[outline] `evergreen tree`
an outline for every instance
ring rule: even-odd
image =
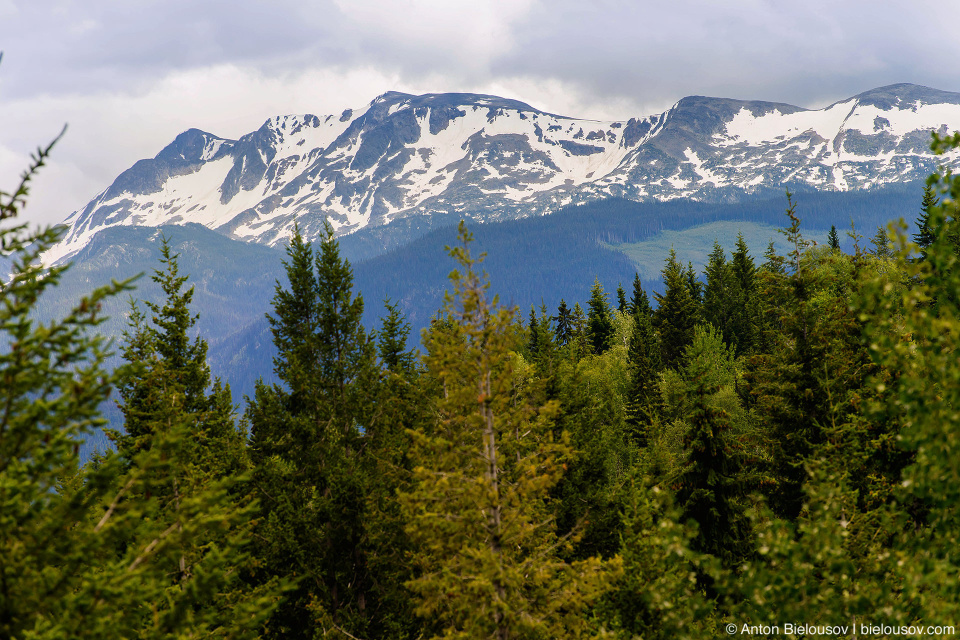
[[[691,262],[689,262],[684,273],[691,298],[695,305],[696,310],[698,314],[702,312],[702,308],[704,289],[704,285],[699,280]]]
[[[317,253],[295,228],[285,263],[289,289],[277,283],[272,316],[268,316],[278,353],[273,368],[283,386],[258,384],[255,397],[246,410],[252,429],[253,480],[262,505],[260,538],[269,541],[260,550],[265,575],[298,576],[298,589],[289,595],[269,624],[272,638],[308,629],[343,628],[360,635],[376,631],[391,607],[377,600],[376,583],[364,545],[370,484],[380,481],[369,473],[366,442],[378,438],[381,425],[374,415],[377,373],[375,345],[362,326],[363,299],[352,294],[352,269],[342,258],[331,227],[327,224]]]
[[[839,238],[836,229],[835,225],[831,225],[831,228],[828,234],[828,245],[831,250],[840,250]]]
[[[627,304],[625,292],[622,286],[622,284],[618,283],[617,291],[618,311],[622,313],[627,313]]]
[[[0,416],[0,638],[106,638],[211,636],[252,637],[270,606],[266,599],[241,604],[230,613],[213,605],[221,589],[237,578],[222,573],[241,559],[240,545],[232,538],[197,565],[188,580],[169,569],[184,548],[214,529],[239,524],[222,513],[223,492],[207,492],[182,505],[180,520],[162,529],[144,518],[154,507],[144,491],[166,465],[154,451],[138,456],[138,473],[127,473],[123,459],[114,454],[101,455],[81,470],[77,453],[84,438],[106,423],[98,411],[121,374],[106,371],[108,341],[96,332],[103,321],[101,305],[110,297],[130,288],[130,280],[102,287],[84,297],[62,318],[39,324],[35,319],[38,299],[58,285],[67,266],[42,267],[38,258],[61,238],[63,227],[30,233],[26,225],[8,226],[25,204],[29,183],[48,155],[52,145],[38,151],[15,192],[0,192],[0,257],[10,260],[10,269],[0,279]]]
[[[555,334],[557,343],[562,347],[567,345],[570,341],[573,334],[572,319],[572,315],[564,300],[561,298],[556,319],[556,323]]]
[[[616,637],[625,640],[640,638],[663,640],[696,640],[710,636],[720,623],[713,616],[714,603],[707,599],[691,576],[691,564],[700,561],[690,547],[694,534],[691,528],[680,523],[681,517],[670,501],[670,494],[657,486],[649,486],[649,477],[644,475],[645,468],[640,467],[627,479],[623,512],[622,554],[624,567],[622,578],[617,582],[604,607],[605,618]]]
[[[159,285],[164,298],[162,304],[146,301],[145,305],[152,315],[149,320],[132,301],[128,328],[124,334],[123,357],[131,366],[118,388],[121,398],[120,408],[124,418],[124,433],[112,433],[119,452],[130,460],[140,451],[150,448],[156,429],[169,419],[171,398],[177,396],[176,415],[193,422],[211,448],[232,456],[233,461],[217,471],[223,475],[239,472],[244,463],[243,437],[232,425],[232,401],[229,397],[229,387],[217,382],[219,394],[227,394],[228,414],[220,416],[216,410],[224,405],[214,394],[210,394],[211,378],[207,357],[207,342],[198,336],[191,341],[189,334],[199,317],[189,311],[195,288],[183,289],[188,277],[179,273],[179,255],[173,253],[167,239],[163,236],[160,249],[162,269],[155,270],[152,280]]]
[[[217,595],[202,603],[205,613],[230,610],[257,611],[275,596],[273,581],[251,589],[239,579],[249,575],[253,565],[243,548],[250,533],[252,512],[248,497],[239,487],[240,476],[247,470],[245,435],[235,427],[230,387],[217,380],[211,385],[206,342],[198,336],[191,341],[188,334],[198,318],[189,311],[194,288],[183,290],[188,277],[179,273],[179,259],[164,237],[161,242],[161,269],[155,270],[153,278],[164,296],[163,303],[145,302],[152,315],[148,320],[133,302],[129,329],[125,334],[124,357],[128,363],[119,386],[125,433],[111,432],[118,454],[128,463],[130,476],[147,478],[143,485],[128,490],[128,495],[142,503],[144,525],[127,544],[147,544],[163,531],[175,530],[181,535],[168,560],[168,572],[183,591],[219,575]],[[236,632],[228,622],[215,630],[222,635]],[[177,615],[174,608],[167,615]]]
[[[785,258],[777,254],[775,244],[771,239],[764,254],[765,261],[761,264],[761,269],[771,274],[782,275],[786,273]]]
[[[879,259],[883,260],[887,260],[893,257],[894,253],[885,227],[878,226],[876,234],[872,237],[870,241],[873,247],[870,253]]]
[[[384,318],[381,330],[377,333],[378,353],[384,369],[397,374],[413,371],[416,365],[416,357],[411,351],[407,350],[406,343],[411,329],[410,325],[404,318],[397,304],[391,303],[388,298],[385,302],[385,307],[388,313]]]
[[[587,334],[590,346],[595,354],[601,354],[610,348],[613,337],[614,330],[611,310],[601,283],[596,278],[591,290],[591,296],[588,304],[589,310],[587,314]]]
[[[662,362],[665,367],[673,367],[679,365],[684,349],[693,339],[693,331],[698,319],[698,305],[691,295],[690,282],[676,258],[675,252],[671,249],[662,273],[665,290],[664,295],[654,294],[659,306],[654,313],[654,325],[660,334],[663,357]]]
[[[378,414],[366,446],[362,462],[366,476],[377,481],[367,483],[362,552],[373,579],[370,594],[371,605],[379,607],[375,623],[367,627],[383,638],[414,638],[423,631],[414,618],[412,599],[403,584],[413,576],[409,559],[414,550],[405,531],[405,522],[397,497],[398,493],[409,490],[412,470],[409,431],[429,419],[429,406],[419,364],[419,353],[406,347],[411,327],[394,304],[386,304],[388,312],[378,333],[379,353],[382,367],[374,401]]]
[[[726,568],[734,568],[748,556],[752,548],[751,534],[743,503],[746,491],[741,475],[740,457],[730,442],[728,417],[723,410],[712,407],[709,399],[718,389],[712,381],[711,369],[715,366],[708,354],[707,343],[716,336],[710,336],[710,330],[699,326],[697,336],[685,352],[685,377],[687,381],[691,407],[687,420],[689,427],[684,443],[688,458],[678,478],[677,504],[681,508],[683,518],[695,521],[698,526],[697,536],[692,542],[693,549],[718,557]]]
[[[652,311],[647,294],[644,290],[638,273],[635,272],[632,295],[628,308],[631,315],[635,315],[639,312],[652,317]]]
[[[633,316],[633,323],[627,358],[631,369],[631,379],[628,400],[628,419],[633,431],[635,442],[641,446],[646,445],[646,431],[655,414],[659,398],[658,375],[661,369],[661,347],[649,316],[641,312]]]
[[[719,331],[728,345],[735,341],[734,328],[734,315],[738,306],[742,301],[742,294],[739,290],[739,283],[736,279],[731,267],[727,262],[723,248],[715,241],[713,250],[709,256],[709,261],[705,268],[706,285],[704,293],[703,318]]]
[[[736,346],[736,355],[741,355],[753,352],[757,345],[757,336],[760,322],[757,278],[755,265],[742,235],[738,233],[736,249],[732,256],[731,267],[735,284],[733,308],[731,322],[731,340]]]
[[[437,424],[414,431],[413,454],[416,460],[413,487],[400,497],[408,520],[408,532],[419,549],[414,558],[419,574],[407,583],[418,599],[417,613],[438,625],[438,637],[499,638],[582,637],[588,625],[583,611],[604,592],[613,571],[596,558],[569,564],[557,556],[560,545],[548,514],[547,493],[559,479],[571,451],[565,443],[554,439],[552,424],[557,410],[556,403],[535,404],[536,395],[516,394],[510,352],[517,347],[512,313],[488,298],[486,285],[469,253],[470,236],[461,222],[460,244],[450,251],[461,267],[450,275],[455,294],[448,296],[447,307],[454,331],[427,334],[427,368],[443,388],[436,401]]]
[[[933,188],[930,184],[925,184],[924,187],[920,214],[916,221],[918,231],[913,237],[915,242],[920,249],[920,260],[924,260],[926,256],[926,252],[936,237],[936,230],[931,223],[931,213],[939,204],[939,200]]]
[[[587,353],[588,345],[588,331],[587,318],[579,302],[575,303],[571,318],[572,337],[571,342],[574,346],[574,353],[576,360],[582,357]]]
[[[541,332],[538,324],[535,310],[533,306],[531,306],[529,318],[527,352],[535,359],[538,355],[539,351],[539,340],[541,336]]]

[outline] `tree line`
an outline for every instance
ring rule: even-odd
[[[39,150],[15,192],[0,194],[1,252],[13,265],[2,281],[0,381],[0,638],[695,638],[727,636],[726,627],[793,621],[808,624],[954,625],[958,620],[960,506],[960,360],[956,356],[960,333],[960,177],[934,175],[926,188],[913,243],[902,228],[879,229],[867,246],[853,230],[853,252],[843,253],[834,228],[826,247],[806,241],[796,205],[788,194],[784,233],[791,249],[783,256],[770,245],[760,260],[740,238],[730,252],[716,243],[702,274],[671,251],[663,270],[664,292],[650,299],[638,277],[611,295],[596,281],[587,300],[521,313],[498,304],[464,224],[449,252],[454,265],[446,300],[415,347],[400,307],[388,300],[382,325],[370,332],[360,321],[365,306],[330,226],[316,244],[293,232],[269,315],[277,384],[258,383],[254,395],[235,405],[228,383],[212,377],[202,336],[195,335],[188,277],[165,241],[153,279],[164,293],[161,300],[132,302],[119,350],[126,364],[111,372],[103,364],[112,345],[96,332],[104,299],[131,290],[132,280],[94,290],[61,320],[39,324],[32,314],[38,299],[68,267],[43,268],[38,258],[62,233],[14,223],[50,147]],[[78,443],[104,421],[96,408],[114,389],[124,425],[109,434],[115,447],[80,465]],[[960,146],[960,135],[934,141],[938,152]]]

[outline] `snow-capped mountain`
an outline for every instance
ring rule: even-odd
[[[307,238],[316,237],[327,218],[339,235],[413,216],[456,214],[486,221],[549,213],[563,205],[614,196],[637,200],[691,199],[728,202],[789,186],[849,191],[926,178],[940,163],[956,168],[960,155],[934,156],[929,150],[931,130],[946,133],[960,129],[960,95],[904,83],[872,90],[816,111],[778,103],[698,97],[685,97],[664,113],[621,121],[593,121],[549,114],[514,100],[476,94],[430,94],[419,96],[388,92],[360,110],[347,110],[338,116],[291,115],[271,118],[259,130],[232,141],[194,129],[184,132],[154,158],[137,162],[87,205],[69,216],[67,237],[45,257],[51,262],[75,255],[99,230],[118,225],[155,226],[195,222],[236,239],[272,245],[286,241],[296,221]]]

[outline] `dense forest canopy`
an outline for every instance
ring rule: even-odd
[[[32,311],[68,267],[43,268],[38,258],[61,231],[34,231],[14,221],[50,148],[40,150],[16,191],[0,194],[1,253],[13,266],[0,285],[0,638],[554,638],[558,637],[699,638],[730,635],[812,635],[953,634],[960,617],[960,417],[960,176],[933,176],[918,207],[917,235],[910,239],[901,227],[851,232],[852,250],[844,253],[835,227],[827,245],[809,242],[789,193],[782,230],[789,248],[715,245],[701,274],[674,251],[662,266],[663,289],[650,296],[639,276],[612,294],[596,279],[588,298],[527,310],[505,307],[493,294],[465,224],[449,250],[454,269],[445,301],[415,347],[408,321],[389,299],[382,324],[371,331],[361,321],[367,304],[330,228],[315,245],[293,233],[269,314],[276,382],[263,382],[238,406],[227,381],[211,378],[204,336],[193,337],[192,289],[169,245],[152,277],[163,297],[133,304],[119,350],[126,365],[110,373],[103,364],[110,345],[97,334],[103,300],[131,289],[128,281],[96,289],[60,320],[39,324]],[[115,447],[81,466],[78,445],[102,420],[97,409],[114,388],[124,428],[110,433]],[[960,134],[933,142],[938,152],[960,146]]]

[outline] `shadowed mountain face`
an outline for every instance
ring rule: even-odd
[[[139,161],[85,207],[68,217],[69,234],[46,258],[54,261],[76,255],[98,232],[110,227],[199,224],[234,239],[272,246],[283,244],[296,222],[307,238],[315,238],[328,219],[340,235],[385,227],[423,232],[461,217],[486,222],[547,214],[563,206],[614,197],[640,202],[685,198],[706,202],[734,202],[781,193],[784,187],[830,191],[859,191],[924,179],[941,162],[956,167],[958,156],[936,157],[929,152],[930,133],[960,130],[960,94],[904,84],[875,89],[815,111],[778,103],[699,97],[684,98],[665,113],[613,122],[588,121],[546,113],[514,100],[475,94],[384,94],[363,108],[326,116],[296,115],[271,118],[260,129],[233,141],[194,129],[183,133],[153,159]],[[384,236],[382,247],[396,244]]]

